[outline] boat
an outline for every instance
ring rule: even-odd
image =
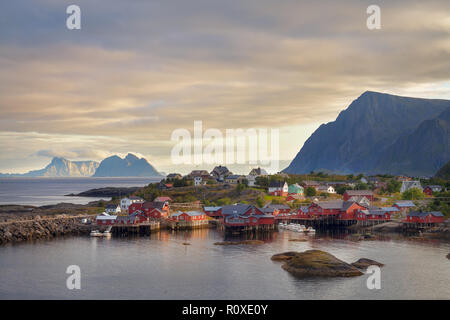
[[[310,227],[309,227],[304,231],[310,233],[315,233],[316,231],[314,228]]]
[[[111,234],[111,230],[109,227],[109,229],[103,232],[98,231],[100,230],[95,230],[91,231],[90,236],[93,237],[111,237],[112,233]]]

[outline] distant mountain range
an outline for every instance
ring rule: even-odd
[[[339,173],[370,173],[402,174],[413,176],[431,176],[450,159],[449,125],[450,121],[450,100],[444,100],[412,98],[367,91],[349,105],[347,109],[341,112],[335,121],[322,125],[310,136],[294,159],[284,172],[297,174],[323,170]]]
[[[129,154],[123,159],[117,156],[113,156],[105,159],[100,163],[93,161],[72,161],[58,157],[54,157],[49,165],[44,168],[45,169],[29,171],[28,173],[20,174],[0,174],[0,177],[88,177],[92,176],[97,177],[136,177],[157,176],[161,175],[143,158],[140,159],[133,154]]]
[[[158,176],[160,175],[154,168],[151,164],[148,163],[146,159],[137,157],[130,153],[123,159],[115,155],[107,158],[102,161],[93,176],[96,177],[137,177]]]

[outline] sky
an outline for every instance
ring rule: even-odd
[[[113,154],[124,155],[131,152],[144,157],[160,171],[186,173],[192,168],[210,168],[212,165],[175,165],[170,153],[177,141],[170,140],[175,129],[185,129],[193,133],[194,121],[202,121],[204,129],[215,128],[224,133],[226,129],[251,128],[275,129],[279,131],[279,151],[277,155],[282,170],[293,159],[305,141],[320,124],[333,121],[340,112],[367,90],[414,97],[450,99],[450,1],[376,1],[381,10],[381,30],[368,30],[366,23],[368,16],[366,9],[374,1],[224,0],[105,1],[91,0],[17,0],[1,2],[0,14],[0,173],[24,172],[44,167],[54,155],[73,160],[100,160]],[[81,30],[69,30],[66,26],[66,7],[75,3],[81,8]]]

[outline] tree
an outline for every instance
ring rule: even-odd
[[[392,180],[389,180],[386,187],[388,192],[391,193],[393,193],[400,192],[401,184],[401,182],[394,179],[390,179]]]
[[[418,200],[424,198],[424,195],[422,191],[418,188],[412,188],[402,193],[402,199],[407,200]]]
[[[245,184],[240,183],[236,186],[238,187],[236,188],[238,193],[241,194],[242,191],[247,188]]]
[[[310,196],[309,197],[317,195],[316,194],[316,189],[312,187],[307,187],[309,188],[306,188],[305,192],[306,196]]]
[[[269,181],[268,177],[264,176],[257,176],[255,180],[255,184],[256,184],[263,187],[268,187],[269,183]]]
[[[353,189],[350,186],[346,185],[340,185],[336,187],[336,193],[342,195],[346,192],[345,191]]]
[[[368,184],[360,182],[356,184],[355,189],[356,190],[368,190],[369,188]]]
[[[256,203],[258,207],[263,207],[265,203],[264,199],[262,197],[258,197],[256,200]]]

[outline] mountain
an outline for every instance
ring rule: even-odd
[[[1,177],[88,177],[93,175],[99,164],[98,162],[92,161],[72,161],[62,158],[58,157],[54,157],[51,162],[44,169],[38,170],[34,170],[24,174],[0,174]]]
[[[387,171],[395,174],[420,175],[434,174],[435,166],[445,158],[448,162],[448,143],[440,151],[433,147],[428,148],[418,145],[414,140],[420,135],[426,136],[431,140],[426,143],[431,144],[448,141],[448,132],[440,126],[445,127],[445,123],[439,123],[439,115],[446,115],[445,111],[450,107],[450,100],[444,100],[412,98],[367,91],[351,103],[349,107],[340,113],[335,121],[323,124],[310,136],[294,159],[283,172],[290,173],[308,173],[315,170],[324,169],[341,173],[383,173]],[[424,159],[425,163],[417,163],[418,157],[403,165],[398,163],[416,152],[420,152],[419,147],[424,151],[433,150],[432,154]],[[394,149],[402,145],[402,150]]]
[[[137,157],[130,153],[123,159],[115,155],[107,158],[102,161],[96,171],[93,177],[139,177],[160,176],[160,174],[155,170],[153,166],[148,163],[146,159]]]
[[[436,118],[423,121],[411,134],[401,137],[383,153],[373,171],[375,172],[391,174],[406,174],[412,176],[431,176],[445,164],[450,158],[450,107]]]
[[[447,180],[450,180],[450,161],[449,161],[441,168],[439,170],[434,177]]]

